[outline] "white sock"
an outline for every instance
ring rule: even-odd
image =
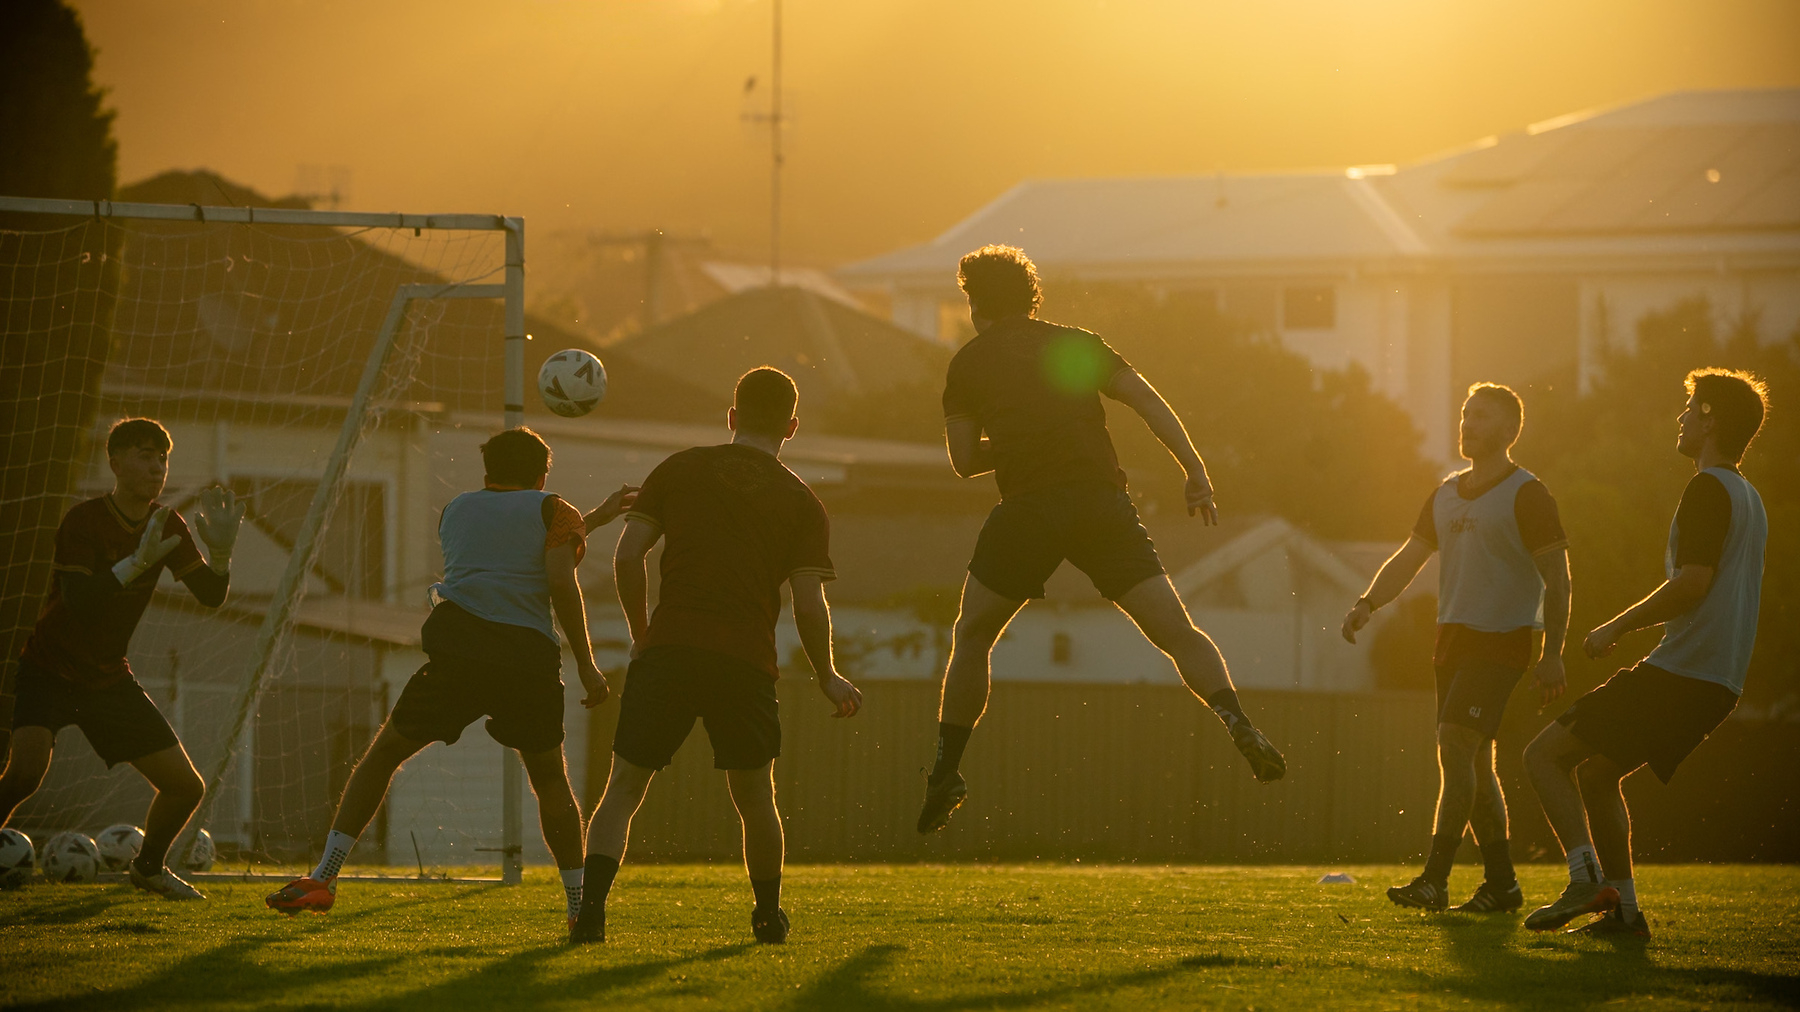
[[[583,891],[585,867],[578,867],[573,869],[563,869],[559,871],[566,897],[568,917],[573,918],[579,914]]]
[[[1591,845],[1581,845],[1567,852],[1567,860],[1571,883],[1600,883],[1602,879],[1595,850]]]
[[[356,837],[332,829],[328,835],[323,855],[310,877],[319,882],[326,882],[336,878],[357,841]]]
[[[1635,883],[1633,879],[1609,880],[1606,883],[1616,889],[1619,894],[1618,908],[1620,915],[1628,919],[1637,913],[1637,899],[1635,891]]]

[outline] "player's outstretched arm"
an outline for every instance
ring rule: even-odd
[[[1583,642],[1583,649],[1587,656],[1595,659],[1608,655],[1624,635],[1633,631],[1662,624],[1691,610],[1704,600],[1715,575],[1715,568],[1696,564],[1681,566],[1673,578],[1665,582],[1645,598],[1590,632]]]
[[[545,550],[545,562],[551,600],[557,618],[574,654],[578,674],[586,693],[582,703],[590,708],[600,705],[608,696],[609,688],[593,659],[582,592],[576,574],[578,561],[575,542],[568,542]]]
[[[862,698],[860,690],[836,672],[832,648],[831,620],[822,577],[814,574],[796,574],[790,577],[795,624],[804,650],[818,678],[821,690],[834,707],[833,717],[852,717],[860,710]]]
[[[613,564],[616,591],[627,622],[632,645],[631,655],[636,658],[647,635],[649,621],[648,598],[647,555],[662,533],[655,524],[631,517],[625,524],[616,546]]]
[[[1409,537],[1399,550],[1383,564],[1366,592],[1352,607],[1344,619],[1341,630],[1343,637],[1350,643],[1355,644],[1355,634],[1367,625],[1374,611],[1396,599],[1417,575],[1434,551],[1433,547],[1415,537]]]
[[[1102,392],[1130,408],[1142,418],[1153,433],[1175,458],[1187,475],[1185,497],[1189,515],[1200,514],[1207,525],[1217,524],[1218,520],[1213,487],[1204,464],[1182,422],[1158,391],[1134,369],[1121,368],[1109,382]]]
[[[634,505],[640,486],[622,484],[620,488],[607,497],[597,508],[584,516],[586,533],[591,535],[594,530],[609,523]]]
[[[228,593],[230,561],[246,510],[246,504],[239,501],[232,490],[216,486],[200,491],[198,507],[194,513],[194,528],[200,539],[207,547],[206,566],[197,568],[181,578],[195,598],[208,607],[217,607],[223,604]]]
[[[995,467],[991,442],[983,436],[980,421],[968,418],[956,418],[946,420],[946,442],[953,469],[959,477],[971,478],[991,472]]]

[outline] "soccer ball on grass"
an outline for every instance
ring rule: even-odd
[[[143,831],[137,827],[127,824],[117,824],[102,831],[95,840],[104,870],[111,872],[123,872],[138,855],[143,845]]]
[[[596,356],[582,349],[567,349],[551,355],[544,363],[538,375],[538,386],[543,403],[553,412],[564,417],[578,417],[591,411],[607,394],[607,378],[603,364]]]
[[[36,871],[36,857],[32,842],[28,836],[17,830],[8,828],[0,830],[0,888],[15,889],[24,885]]]
[[[205,872],[211,870],[216,858],[216,851],[214,842],[208,830],[198,829],[181,865],[183,870],[189,872]]]
[[[72,831],[58,834],[50,840],[41,856],[41,864],[45,877],[53,882],[72,883],[88,883],[96,880],[101,864],[101,857],[94,840],[81,833]]]

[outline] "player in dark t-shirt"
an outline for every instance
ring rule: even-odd
[[[1400,596],[1434,552],[1440,555],[1437,635],[1433,661],[1438,695],[1437,728],[1440,788],[1433,839],[1423,872],[1410,883],[1387,890],[1395,904],[1440,912],[1448,906],[1448,879],[1465,826],[1472,826],[1483,857],[1486,877],[1471,899],[1455,908],[1461,912],[1487,913],[1517,910],[1524,904],[1510,855],[1506,801],[1495,771],[1495,738],[1512,691],[1532,663],[1533,633],[1541,624],[1546,646],[1534,672],[1545,704],[1562,693],[1566,680],[1561,657],[1571,605],[1567,545],[1555,502],[1543,484],[1514,463],[1509,454],[1523,427],[1523,406],[1516,393],[1500,384],[1473,384],[1460,411],[1459,451],[1473,466],[1449,477],[1428,496],[1408,540],[1383,566],[1343,620],[1342,634],[1351,644],[1376,610]]]
[[[615,580],[633,643],[613,748],[614,760],[606,788],[589,826],[583,903],[571,936],[576,941],[604,941],[606,898],[627,846],[630,821],[657,770],[666,767],[698,719],[704,722],[718,769],[724,770],[743,825],[745,861],[755,899],[751,918],[753,934],[761,942],[783,942],[789,922],[779,903],[785,843],[773,792],[772,762],[780,753],[775,627],[780,611],[780,586],[789,584],[800,642],[837,717],[855,716],[862,694],[835,671],[824,583],[833,578],[826,510],[808,486],[779,461],[779,451],[798,426],[794,381],[781,371],[763,366],[740,378],[730,416],[732,443],[677,452],[655,468],[642,485],[615,552]],[[664,541],[659,598],[653,615],[648,608],[646,557],[657,540]]]
[[[203,798],[204,784],[170,725],[133,675],[125,653],[166,569],[208,609],[222,605],[228,590],[230,556],[245,509],[228,489],[202,490],[195,518],[210,558],[202,556],[181,516],[157,501],[165,485],[172,440],[160,423],[142,418],[120,420],[110,431],[106,449],[116,485],[109,495],[79,503],[66,514],[56,533],[53,585],[19,660],[10,757],[0,781],[0,825],[38,788],[49,766],[58,730],[74,723],[108,766],[128,761],[157,789],[146,816],[142,846],[128,873],[133,885],[170,899],[203,899],[203,895],[163,865],[167,851]]]
[[[959,767],[964,748],[988,703],[992,646],[1027,600],[1044,596],[1044,583],[1065,559],[1087,574],[1099,592],[1126,612],[1153,643],[1173,659],[1185,684],[1220,716],[1259,781],[1280,779],[1286,761],[1244,713],[1217,645],[1193,625],[1136,513],[1106,425],[1102,394],[1136,411],[1187,472],[1185,496],[1190,516],[1198,512],[1209,526],[1218,520],[1211,482],[1181,422],[1158,393],[1098,335],[1034,318],[1041,296],[1034,264],[1017,247],[987,246],[964,257],[958,271],[977,333],[951,360],[943,396],[947,442],[953,467],[964,478],[993,472],[1002,497],[981,530],[965,580],[940,707],[938,751],[917,825],[920,834],[940,830],[968,795]]]

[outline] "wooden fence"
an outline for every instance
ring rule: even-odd
[[[774,768],[791,861],[1137,860],[1186,862],[1403,860],[1419,856],[1428,841],[1437,784],[1432,696],[1416,693],[1343,694],[1243,692],[1246,710],[1287,755],[1290,774],[1274,785],[1256,783],[1216,717],[1183,688],[1162,686],[999,683],[962,764],[972,795],[944,832],[921,838],[913,829],[935,743],[937,686],[923,681],[867,681],[864,712],[851,720],[832,719],[810,676],[794,675],[779,682],[785,747]],[[633,824],[630,855],[635,861],[736,858],[741,837],[722,773],[717,773],[701,726],[653,785]],[[604,782],[617,707],[594,710],[587,783],[595,795]]]

